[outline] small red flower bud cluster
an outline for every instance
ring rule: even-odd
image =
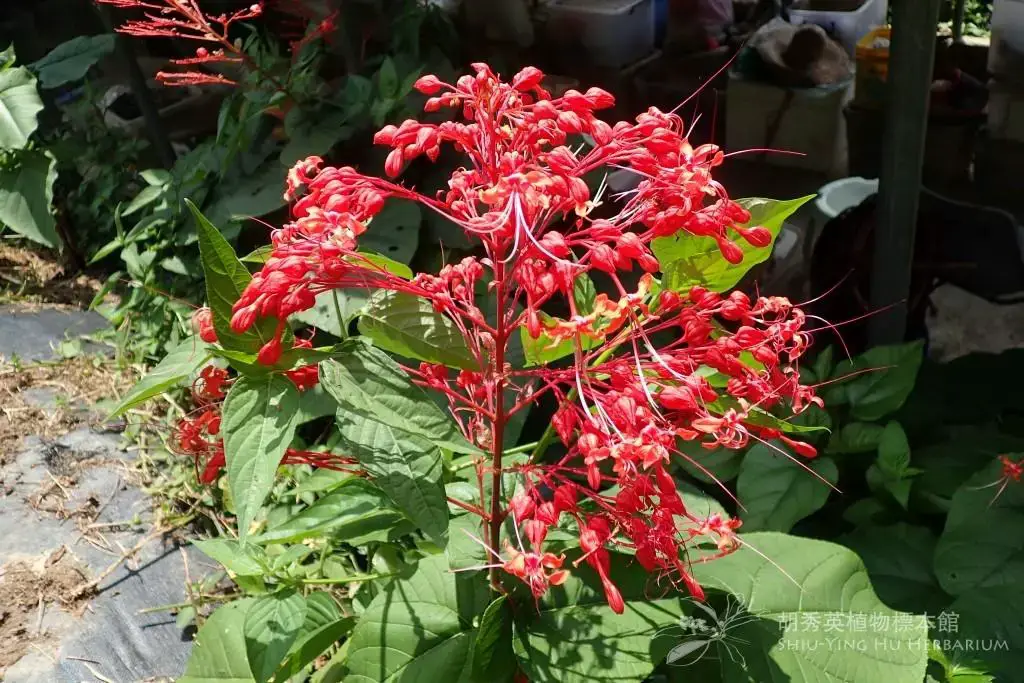
[[[523,488],[510,502],[481,500],[478,508],[488,526],[484,541],[494,554],[506,553],[497,567],[527,583],[536,597],[564,580],[563,558],[543,550],[549,530],[564,523],[579,530],[580,559],[598,572],[611,609],[621,612],[626,606],[611,574],[611,548],[630,548],[643,568],[668,576],[699,598],[704,594],[688,569],[687,550],[709,544],[715,557],[739,548],[736,520],[690,513],[669,470],[671,462],[689,458],[679,445],[689,441],[705,449],[742,448],[751,441],[779,440],[803,457],[814,457],[815,448],[787,436],[788,425],[771,411],[794,414],[822,401],[800,381],[795,364],[810,344],[804,313],[784,298],[715,293],[697,286],[685,292],[661,290],[653,276],[661,267],[650,246],[655,237],[685,235],[713,238],[727,262],[741,261],[740,240],[759,248],[771,244],[768,229],[748,226],[751,217],[711,175],[725,157],[716,145],[691,146],[680,117],[651,108],[631,121],[607,124],[596,113],[615,104],[611,95],[597,87],[553,97],[542,87],[543,73],[529,66],[504,83],[486,64],[474,64],[474,73],[449,84],[430,74],[416,81],[429,112],[447,107],[462,118],[435,124],[410,120],[380,130],[374,142],[391,148],[384,170],[393,178],[419,157],[435,160],[445,144],[466,156],[465,164],[450,175],[448,189],[431,198],[393,181],[364,175],[351,168],[325,167],[318,157],[300,162],[288,175],[286,199],[293,202],[291,221],[273,233],[271,255],[235,304],[231,327],[241,333],[261,318],[276,318],[279,331],[260,356],[277,357],[287,317],[312,307],[318,294],[338,288],[380,289],[421,297],[461,331],[476,367],[455,372],[431,362],[407,370],[417,384],[442,393],[465,438],[493,455],[476,469],[481,482],[515,470]],[[479,255],[406,280],[357,250],[360,238],[390,199],[412,200],[454,222],[479,243]],[[502,466],[502,437],[507,420],[548,394],[559,402],[551,424],[566,450],[557,462]],[[522,327],[542,350],[570,344],[573,362],[567,367],[511,367],[509,343]],[[636,189],[608,199],[604,181],[595,189],[587,182],[600,170],[626,169],[640,178]],[[612,286],[586,306],[573,295],[578,283],[593,272]],[[501,541],[502,524],[509,515],[530,548]],[[481,312],[478,292],[493,297],[490,317]],[[551,315],[553,301],[570,311],[564,319]]]
[[[191,395],[195,408],[187,415],[179,419],[172,434],[171,444],[174,449],[194,459],[200,483],[213,484],[227,465],[221,428],[221,406],[231,382],[228,371],[213,365],[206,365],[199,373],[191,388]],[[307,464],[314,467],[362,474],[355,458],[333,454],[288,448],[282,460],[282,464]],[[316,374],[316,366],[309,366],[285,374],[302,390],[304,385],[310,386],[309,367]],[[305,339],[297,345],[310,344]]]

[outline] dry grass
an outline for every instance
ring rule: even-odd
[[[31,251],[0,242],[0,304],[24,311],[35,311],[41,308],[86,309],[103,285],[102,281],[87,274],[65,275],[64,266],[56,256],[46,252]]]
[[[119,368],[112,361],[95,357],[80,356],[60,361],[40,363],[22,366],[0,358],[0,465],[17,452],[23,436],[34,435],[44,440],[56,438],[81,425],[98,419],[87,407],[98,400],[118,397],[134,384],[135,378],[130,371]],[[30,390],[46,390],[56,398],[48,405]]]
[[[90,595],[74,596],[74,589],[85,579],[85,573],[64,546],[48,556],[12,561],[0,568],[0,680],[5,668],[18,661],[34,643],[47,637],[42,627],[45,611],[55,603],[67,611],[80,612]]]

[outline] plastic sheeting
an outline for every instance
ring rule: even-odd
[[[119,435],[96,433],[85,427],[50,442],[29,435],[22,443],[25,448],[0,471],[0,565],[19,560],[30,563],[65,546],[93,577],[105,569],[125,550],[137,544],[150,530],[150,504],[146,496],[129,482],[130,474],[124,464],[131,456],[121,450]],[[7,683],[41,683],[95,681],[98,675],[119,683],[172,679],[182,673],[191,647],[191,636],[176,627],[173,617],[164,612],[140,614],[144,608],[184,601],[184,565],[181,550],[156,539],[99,585],[101,590],[79,617],[51,604],[46,606],[42,623],[43,636],[33,640],[33,646],[0,677]],[[0,311],[0,355],[40,360],[53,353],[48,350],[61,341],[66,330],[81,333],[98,327],[92,315],[65,311],[42,311],[25,315]],[[102,531],[106,542],[113,548],[113,554],[86,542],[75,521],[32,508],[28,499],[54,476],[66,471],[72,467],[77,481],[64,505],[70,511],[89,500],[103,507],[94,523],[142,519],[142,524],[120,531]],[[189,561],[193,580],[209,571],[210,565],[192,554]],[[32,399],[44,405],[55,399],[59,391],[33,390]]]

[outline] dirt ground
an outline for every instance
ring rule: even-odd
[[[95,422],[97,417],[84,408],[99,399],[119,396],[133,385],[135,378],[130,371],[119,368],[115,363],[96,357],[79,356],[60,361],[22,365],[0,358],[0,465],[16,453],[23,436],[31,434],[46,440],[63,434],[86,422]],[[47,395],[52,395],[53,401],[44,400]]]
[[[42,307],[66,309],[86,309],[104,285],[102,281],[88,274],[66,275],[64,266],[55,255],[34,252],[11,245],[0,243],[0,303],[26,311],[37,310]]]
[[[45,610],[56,608],[79,614],[90,596],[85,594],[74,597],[76,587],[85,581],[86,575],[71,555],[62,548],[46,557],[12,561],[0,567],[0,680],[5,669],[20,659],[28,649],[46,638],[43,622]]]

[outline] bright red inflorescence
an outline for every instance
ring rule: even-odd
[[[409,121],[379,130],[374,142],[391,148],[385,167],[392,178],[420,156],[434,161],[445,144],[466,155],[466,165],[452,173],[446,191],[429,198],[393,181],[363,175],[354,169],[327,167],[316,157],[300,162],[288,175],[286,199],[293,202],[292,221],[273,233],[272,253],[235,305],[231,328],[242,333],[261,318],[276,318],[278,333],[260,355],[272,363],[279,355],[287,317],[312,307],[319,293],[340,288],[383,289],[423,298],[456,325],[476,362],[476,369],[456,371],[426,363],[408,371],[418,384],[442,392],[466,438],[495,455],[478,466],[479,478],[515,470],[523,485],[510,504],[483,513],[491,528],[485,540],[496,554],[501,521],[510,515],[530,547],[505,545],[501,568],[526,582],[536,596],[564,580],[563,558],[543,550],[549,528],[572,522],[579,531],[580,558],[599,574],[610,606],[620,613],[626,606],[611,574],[609,549],[628,546],[640,564],[700,596],[704,595],[689,569],[695,550],[706,545],[700,562],[739,548],[738,521],[690,512],[669,470],[674,459],[700,463],[680,450],[687,441],[699,449],[740,448],[753,441],[780,440],[800,456],[814,457],[814,448],[787,436],[788,424],[768,412],[777,408],[796,414],[821,400],[799,380],[795,364],[810,343],[803,312],[781,297],[751,298],[737,291],[725,296],[695,286],[681,293],[660,289],[652,276],[661,267],[650,246],[654,238],[683,235],[711,238],[729,263],[743,259],[741,243],[764,248],[773,238],[767,228],[746,226],[752,217],[711,175],[724,156],[716,145],[691,146],[680,117],[651,108],[631,122],[605,123],[595,114],[614,105],[612,96],[598,87],[553,98],[542,86],[543,74],[530,66],[503,83],[485,64],[452,85],[426,75],[415,86],[428,97],[426,111],[449,109],[462,118],[437,124]],[[445,266],[440,272],[403,279],[358,250],[359,240],[388,200],[412,200],[456,223],[481,245],[482,255]],[[504,422],[548,393],[561,405],[552,422],[565,454],[555,462],[499,465]],[[511,368],[507,345],[525,328],[524,342],[541,351],[567,343],[574,350],[570,366]],[[610,198],[604,182],[594,191],[586,180],[599,169],[631,171],[640,180],[635,189]],[[588,303],[574,296],[575,285],[594,274],[612,286]],[[485,286],[499,313],[489,317],[479,308],[477,294]],[[561,318],[548,313],[556,302],[569,311]]]

